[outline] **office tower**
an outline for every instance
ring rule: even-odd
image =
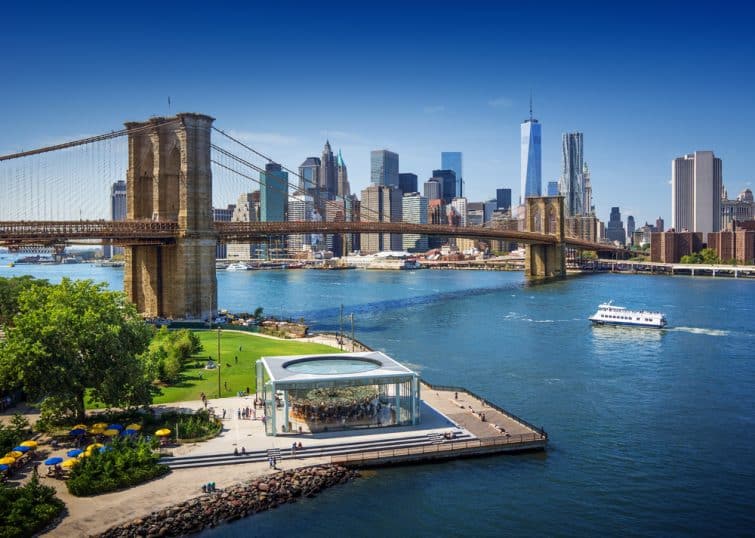
[[[484,204],[483,202],[469,202],[467,205],[467,226],[482,226],[484,222],[485,213]]]
[[[748,188],[740,193],[735,199],[729,201],[728,196],[722,197],[721,204],[721,216],[720,231],[735,231],[735,222],[740,223],[752,220],[755,216],[755,203],[753,200],[753,192]]]
[[[573,133],[564,133],[562,136],[562,172],[560,180],[559,191],[564,197],[564,208],[565,216],[580,216],[584,213],[583,208],[584,201],[583,194],[583,134],[579,132]]]
[[[308,195],[313,196],[320,183],[320,176],[321,160],[317,157],[309,157],[299,166],[299,181],[298,190],[303,193]]]
[[[511,189],[505,188],[500,188],[496,190],[497,210],[511,211]]]
[[[721,214],[722,170],[722,160],[716,157],[712,151],[698,151],[672,160],[672,226],[676,232],[683,231],[700,232],[704,234],[720,231]]]
[[[350,195],[350,185],[348,181],[348,175],[346,166],[342,156],[341,150],[339,149],[337,160],[337,193],[338,197],[342,198]]]
[[[431,178],[426,182],[424,184],[424,195],[429,201],[442,198],[442,185],[441,181],[437,178]]]
[[[459,226],[468,226],[467,213],[467,199],[463,197],[455,197],[451,202],[451,206],[455,211],[458,215],[459,219]]]
[[[584,162],[582,176],[583,174],[583,213],[586,215],[594,215],[594,209],[592,199],[592,191],[590,174],[587,162]]]
[[[371,152],[371,183],[375,185],[383,185],[397,187],[399,186],[399,154],[386,150],[375,150]]]
[[[288,222],[303,222],[315,220],[315,209],[313,197],[302,193],[298,193],[289,196],[287,218]],[[297,234],[288,236],[288,247],[289,255],[295,256],[303,251],[310,249],[312,245],[311,238],[311,234]]]
[[[532,109],[532,103],[530,99],[530,112],[529,119],[525,120],[521,125],[521,188],[520,203],[524,204],[524,198],[530,196],[541,196],[542,189],[541,170],[541,125],[538,120],[533,118]]]
[[[442,198],[446,204],[450,204],[453,198],[457,197],[456,184],[456,173],[452,170],[433,170],[433,178],[437,179],[441,182]]]
[[[441,198],[428,199],[428,224],[448,224],[447,215],[444,203]],[[428,248],[439,248],[443,242],[443,238],[436,236],[428,236]]]
[[[483,222],[486,223],[492,222],[493,214],[497,209],[497,199],[492,199],[484,202],[484,217]]]
[[[113,183],[111,187],[111,194],[110,209],[112,221],[125,221],[127,214],[126,183],[123,179]],[[103,256],[108,259],[115,255],[122,255],[124,252],[123,247],[114,247],[109,244],[103,244]]]
[[[559,194],[559,182],[557,181],[549,181],[547,185],[547,195],[550,196],[558,196]]]
[[[626,233],[621,218],[619,207],[612,207],[611,210],[609,221],[606,228],[606,236],[609,241],[617,241],[622,245],[624,245],[626,241]]]
[[[660,217],[659,216],[656,220],[655,227],[655,232],[664,232],[664,228],[665,224],[664,221],[665,220]]]
[[[281,165],[276,163],[267,163],[265,166],[265,172],[260,172],[260,221],[265,222],[283,222],[285,219],[285,208],[288,196],[288,173],[282,170]]]
[[[331,149],[330,142],[326,140],[321,156],[320,181],[319,186],[321,193],[328,193],[322,196],[323,200],[333,199],[338,190],[337,175],[337,165],[335,157]]]
[[[401,222],[402,216],[402,194],[398,187],[374,184],[361,191],[361,201],[360,220],[367,222]],[[401,234],[374,233],[376,234],[361,234],[361,251],[371,253],[389,250],[402,250]]]
[[[418,192],[418,175],[411,173],[399,173],[399,189],[405,194]]]
[[[462,169],[462,152],[441,152],[441,169],[446,170],[453,170],[456,177],[456,186],[455,190],[456,196],[464,196],[464,185]]]
[[[635,231],[635,220],[633,216],[629,215],[627,218],[626,235],[630,242],[631,244],[631,238]]]
[[[402,218],[403,222],[415,224],[427,224],[428,199],[416,192],[412,192],[403,195],[402,200]],[[426,252],[428,249],[427,235],[409,234],[402,235],[402,249],[411,252]]]
[[[236,205],[230,204],[225,208],[212,208],[213,218],[214,222],[231,222]],[[216,259],[223,259],[227,258],[227,244],[225,243],[218,242],[216,246]]]
[[[231,220],[233,222],[259,222],[260,195],[260,191],[253,191],[255,192],[241,194],[234,208]],[[232,242],[227,244],[227,259],[248,260],[257,257],[259,249],[259,243],[240,243]]]
[[[347,218],[346,214],[345,199],[338,199],[325,202],[324,213],[324,220],[327,222],[346,222]],[[332,252],[334,257],[340,257],[344,255],[346,242],[344,238],[346,234],[329,234],[325,236],[325,245],[327,249]]]

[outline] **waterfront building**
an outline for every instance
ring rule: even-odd
[[[225,208],[212,208],[214,222],[231,222],[236,205],[230,204]],[[216,259],[223,259],[227,258],[227,243],[218,242],[216,246]]]
[[[253,191],[255,192],[241,194],[234,208],[231,220],[233,222],[258,222],[260,219],[260,191]],[[244,243],[232,242],[227,244],[227,259],[248,260],[258,257],[261,253],[260,242]]]
[[[750,220],[743,223],[744,227],[739,229],[739,222],[734,219],[731,230],[709,233],[707,246],[714,250],[723,263],[729,263],[734,262],[747,265],[755,265],[755,221]]]
[[[316,195],[316,191],[319,187],[320,179],[321,160],[317,157],[308,157],[299,167],[299,179],[298,190],[303,193],[314,197]]]
[[[564,133],[562,136],[562,172],[560,180],[559,191],[564,198],[564,208],[565,216],[575,216],[584,214],[583,205],[584,201],[583,192],[583,134],[580,132]]]
[[[399,188],[404,194],[418,192],[418,175],[411,173],[399,173]]]
[[[520,128],[521,138],[521,185],[520,204],[524,204],[524,199],[529,196],[541,196],[542,192],[541,163],[541,125],[538,120],[533,118],[531,100],[529,118],[522,123]]]
[[[414,193],[404,193],[402,200],[402,218],[403,222],[415,224],[427,224],[428,220],[428,201],[426,197],[422,196],[415,191]],[[426,252],[428,249],[428,239],[426,235],[412,234],[404,234],[402,237],[402,246],[403,250],[411,252]]]
[[[455,197],[451,202],[450,206],[454,209],[456,214],[458,214],[459,218],[458,225],[463,226],[468,226],[467,215],[467,211],[468,207],[467,199],[463,197]]]
[[[343,198],[350,195],[350,185],[348,179],[348,173],[347,168],[343,159],[341,150],[339,148],[336,165],[337,169],[337,192],[335,193],[338,197]]]
[[[424,183],[424,195],[429,201],[431,200],[442,199],[442,185],[441,181],[437,178],[431,178]]]
[[[315,212],[314,197],[301,193],[297,193],[289,196],[287,218],[288,222],[298,222],[315,221]],[[312,234],[297,234],[288,236],[287,244],[288,248],[289,256],[295,257],[313,248],[312,239]]]
[[[656,220],[655,225],[655,229],[654,231],[658,232],[662,232],[665,230],[664,225],[665,227],[664,219],[660,217],[659,216]]]
[[[723,196],[721,202],[721,219],[720,230],[732,230],[734,221],[741,222],[755,219],[755,204],[753,201],[753,192],[749,189],[745,189],[733,200],[729,200],[727,196]]]
[[[547,195],[550,196],[558,196],[559,194],[559,182],[557,181],[549,181],[547,185]]]
[[[630,244],[633,244],[632,240],[635,229],[635,220],[633,216],[629,215],[627,216],[626,235],[627,239]]]
[[[716,157],[712,151],[698,151],[672,160],[672,226],[675,230],[707,233],[720,231],[721,218],[722,164],[721,159]]]
[[[399,154],[386,150],[375,150],[371,152],[371,183],[375,185],[390,186],[399,188]]]
[[[433,178],[438,180],[441,184],[442,198],[446,204],[450,204],[453,199],[458,196],[456,189],[456,173],[452,170],[433,170]]]
[[[110,216],[112,221],[125,221],[127,214],[126,181],[120,180],[115,182],[111,185]],[[114,255],[123,255],[124,251],[123,247],[112,246],[108,242],[103,245],[103,257],[109,259]]]
[[[498,188],[496,190],[497,210],[511,211],[512,206],[511,201],[511,189],[507,188]]]
[[[455,190],[455,195],[460,197],[464,196],[464,185],[462,169],[462,152],[441,152],[441,169],[446,170],[452,170],[455,174],[456,179]]]
[[[485,212],[485,207],[483,202],[468,202],[467,205],[467,216],[466,221],[468,226],[482,226],[484,222]]]
[[[688,255],[700,251],[703,246],[703,236],[701,232],[676,232],[672,230],[665,232],[653,232],[651,235],[651,261],[663,263],[679,263],[682,256]]]
[[[360,217],[363,222],[402,222],[402,194],[398,187],[373,184],[361,191],[361,208]],[[387,250],[399,251],[402,247],[401,234],[374,233],[376,234],[361,234],[361,251],[367,253],[374,253]]]
[[[626,233],[621,218],[619,207],[612,207],[606,230],[606,238],[610,241],[616,241],[623,246],[626,242]]]

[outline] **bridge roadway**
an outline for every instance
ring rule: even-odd
[[[405,234],[513,241],[526,244],[559,244],[556,236],[534,232],[514,231],[488,227],[462,227],[447,225],[375,222],[214,222],[214,228],[221,242],[240,242],[260,240],[279,235],[304,234],[382,233]],[[98,240],[107,240],[119,245],[170,244],[180,234],[178,222],[144,220],[128,221],[82,220],[78,221],[0,221],[0,245],[4,246],[65,244]],[[611,251],[616,249],[610,246],[567,237],[565,241],[567,246],[589,250]]]

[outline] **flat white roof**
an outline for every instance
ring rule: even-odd
[[[332,381],[366,381],[372,379],[406,377],[418,376],[418,374],[381,352],[377,351],[369,352],[320,354],[312,355],[273,356],[264,357],[260,359],[264,366],[271,381],[275,383],[313,383]],[[328,363],[332,361],[333,368],[328,368]],[[337,371],[342,369],[340,365],[344,365],[343,372]]]

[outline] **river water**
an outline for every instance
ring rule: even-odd
[[[316,329],[338,330],[341,303],[346,317],[354,312],[356,338],[415,368],[431,383],[464,386],[548,431],[551,441],[546,453],[481,458],[438,464],[381,469],[349,485],[331,489],[318,496],[203,533],[209,537],[262,536],[375,536],[626,535],[635,536],[752,535],[755,524],[755,282],[746,280],[603,274],[534,287],[525,286],[521,273],[462,271],[291,271],[218,272],[220,308],[249,311],[261,305],[268,314],[306,318]],[[593,328],[586,320],[599,303],[611,299],[620,305],[665,311],[671,327],[664,330]],[[105,281],[120,290],[122,271],[85,265],[20,267],[0,269],[0,276],[29,273],[55,281],[64,275]]]

